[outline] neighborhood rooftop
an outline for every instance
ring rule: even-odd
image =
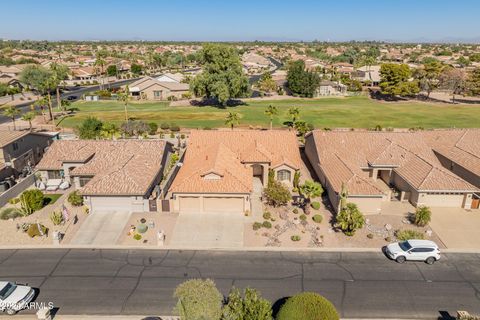
[[[159,140],[120,140],[116,141],[78,140],[65,140],[61,141],[55,141],[37,167],[40,170],[61,170],[65,167],[70,168],[70,164],[83,163],[70,171],[70,176],[87,176],[93,178],[79,190],[84,195],[144,195],[150,187],[161,170],[163,155],[167,142]]]

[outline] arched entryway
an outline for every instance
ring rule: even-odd
[[[254,164],[253,166],[252,164],[253,172],[253,176],[259,178],[263,185],[264,168],[262,165],[258,164]]]

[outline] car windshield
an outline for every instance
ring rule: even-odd
[[[9,297],[11,293],[16,289],[16,285],[10,282],[8,282],[0,291],[0,299],[4,300]]]
[[[404,251],[407,251],[411,249],[413,247],[407,242],[409,241],[403,241],[405,242],[400,242],[399,244],[400,248]]]

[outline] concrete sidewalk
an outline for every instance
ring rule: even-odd
[[[113,212],[96,212],[88,216],[75,235],[71,242],[72,245],[115,245],[121,234],[126,224],[129,220],[131,213],[127,212],[111,211]]]

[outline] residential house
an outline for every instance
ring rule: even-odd
[[[160,100],[177,99],[181,99],[183,95],[189,92],[189,84],[173,82],[174,81],[160,81],[154,78],[146,76],[140,79],[129,85],[129,89],[131,96],[137,99],[142,100]]]
[[[338,210],[343,185],[348,192],[348,201],[357,204],[363,213],[380,213],[384,201],[409,201],[413,206],[418,206],[471,208],[473,194],[478,192],[479,188],[444,168],[432,149],[425,140],[420,132],[372,132],[324,131],[316,130],[306,136],[305,152],[316,173],[325,189],[334,208]]]
[[[273,178],[292,187],[295,172],[301,168],[301,159],[296,134],[292,131],[270,130],[266,131],[248,130],[193,130],[190,135],[186,152],[183,163],[169,190],[173,205],[173,211],[183,213],[225,212],[235,214],[243,214],[251,211],[251,198],[259,193],[268,183],[269,171]]]
[[[165,73],[156,78],[158,81],[163,82],[170,82],[181,83],[184,79],[184,75],[180,73],[174,73],[176,74],[169,73]]]
[[[22,131],[0,130],[0,167],[2,168],[0,171],[0,180],[2,180],[6,177],[11,176],[18,176],[26,166],[33,167],[39,162],[48,146],[55,140],[58,139],[58,132],[38,132]]]
[[[156,202],[160,192],[160,183],[164,176],[165,170],[173,152],[173,147],[170,143],[160,140],[61,140],[53,143],[37,167],[43,180],[48,183],[48,179],[60,179],[71,182],[84,198],[84,202],[93,212],[118,210],[123,211],[156,211],[157,206]]]
[[[369,83],[373,86],[377,86],[379,85],[381,80],[380,73],[380,67],[379,65],[375,65],[373,66],[364,66],[356,69],[353,76],[356,80],[360,81],[363,83]]]
[[[347,93],[347,86],[339,82],[332,81],[328,80],[322,80],[320,83],[318,88],[315,93],[315,96],[319,96],[344,95]]]

